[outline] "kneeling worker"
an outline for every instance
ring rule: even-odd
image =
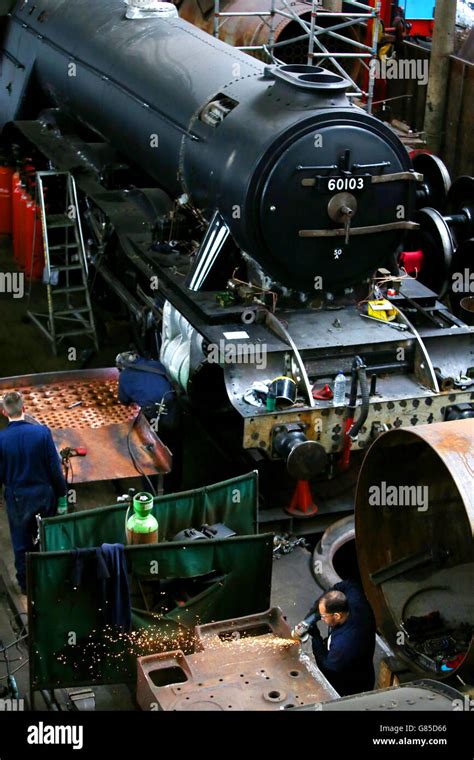
[[[67,486],[63,475],[60,458],[54,443],[51,432],[47,426],[26,422],[24,414],[24,404],[22,394],[15,391],[5,394],[2,403],[2,412],[9,420],[8,426],[0,432],[0,487],[3,483],[11,536],[15,557],[17,579],[22,593],[26,595],[26,552],[33,551],[36,531],[36,514],[46,517],[54,516],[59,505],[66,507]]]
[[[176,394],[167,376],[164,366],[158,360],[145,359],[132,350],[119,354],[116,358],[116,365],[120,372],[118,394],[119,401],[124,404],[137,403],[141,408],[143,413],[153,425],[154,419],[159,419],[159,426],[166,434],[175,430],[176,426]]]
[[[307,634],[311,635],[313,652],[319,669],[341,696],[359,693],[373,689],[375,677],[373,663],[376,629],[375,619],[371,608],[360,586],[354,581],[344,581],[335,585],[331,590],[320,597],[306,618],[295,627],[292,635],[296,638],[304,639]],[[318,620],[325,622],[329,628],[327,640],[323,640],[317,625]]]
[[[149,421],[152,428],[160,437],[164,444],[171,450],[173,457],[173,465],[171,473],[166,477],[165,484],[167,493],[178,490],[181,484],[181,451],[182,443],[180,439],[179,422],[179,409],[176,392],[173,387],[161,362],[139,356],[135,351],[130,351],[119,354],[116,358],[116,365],[120,373],[119,378],[118,397],[120,402],[124,404],[134,403],[140,406],[143,413]]]

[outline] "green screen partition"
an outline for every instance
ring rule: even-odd
[[[222,522],[241,536],[257,533],[258,517],[258,473],[251,473],[199,489],[155,498],[153,513],[159,523],[159,541],[171,541],[174,535],[183,529],[193,527],[198,529],[203,523],[211,524]],[[111,506],[77,512],[69,515],[43,519],[41,531],[41,551],[63,551],[71,549],[98,546],[104,543],[125,543],[125,518],[128,505],[119,504]]]
[[[272,533],[226,539],[125,547],[124,551],[133,589],[132,606],[132,632],[128,634],[117,632],[106,625],[96,584],[84,580],[78,587],[73,587],[73,572],[77,551],[47,552],[28,554],[30,673],[32,690],[133,682],[136,676],[136,658],[141,655],[173,649],[193,650],[193,630],[195,625],[257,613],[269,608],[270,600],[273,542]],[[160,595],[169,583],[178,584],[180,600],[163,612],[147,606],[147,589],[154,589]]]

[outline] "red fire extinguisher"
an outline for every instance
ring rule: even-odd
[[[27,245],[26,238],[26,227],[27,205],[30,201],[30,197],[26,190],[24,189],[20,197],[19,206],[18,240],[17,257],[17,262],[21,270],[24,271],[25,269],[26,249]]]
[[[0,166],[0,234],[11,234],[12,230],[12,180],[14,173],[14,169],[10,167]]]
[[[20,180],[20,174],[15,173],[13,183],[14,187],[12,197],[12,221],[13,243],[14,258],[19,264],[21,233],[20,220],[21,200],[24,190]]]
[[[30,277],[34,280],[41,279],[43,270],[43,244],[41,219],[38,212],[39,210],[35,201],[31,200],[26,204],[25,245],[25,273],[28,278]]]

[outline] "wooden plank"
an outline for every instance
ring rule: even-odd
[[[467,175],[474,175],[474,142],[472,133],[474,125],[474,65],[465,63],[464,85],[462,95],[462,100],[460,113],[458,137],[455,156],[454,176]]]
[[[465,65],[464,61],[450,56],[450,68],[448,84],[448,94],[443,143],[441,151],[441,155],[452,177],[456,172],[458,135],[461,107],[463,96]]]

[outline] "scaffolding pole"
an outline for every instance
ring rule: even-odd
[[[340,74],[348,80],[353,91],[347,94],[353,97],[366,96],[366,108],[368,112],[372,111],[375,80],[373,76],[368,77],[367,91],[362,90],[341,65],[339,61],[354,59],[360,59],[362,66],[370,72],[370,62],[376,58],[380,25],[380,0],[369,0],[365,3],[354,0],[345,0],[346,5],[350,5],[354,10],[350,12],[326,10],[321,6],[319,0],[313,0],[308,7],[310,14],[310,23],[299,17],[287,0],[280,0],[282,7],[276,8],[276,0],[271,0],[269,11],[254,11],[232,12],[221,11],[221,0],[215,0],[213,23],[213,35],[219,39],[220,29],[226,18],[237,17],[259,17],[268,28],[268,41],[262,44],[241,46],[237,48],[247,52],[263,52],[272,63],[281,63],[275,54],[280,47],[308,39],[307,65],[329,61]],[[301,28],[303,33],[290,39],[279,42],[275,40],[275,29],[277,16],[295,21]],[[339,33],[343,29],[372,21],[372,34],[371,45],[352,39]],[[342,52],[331,50],[323,44],[319,38],[324,35],[331,40],[341,41],[357,50],[353,52]],[[329,26],[320,26],[317,20],[330,20]]]

